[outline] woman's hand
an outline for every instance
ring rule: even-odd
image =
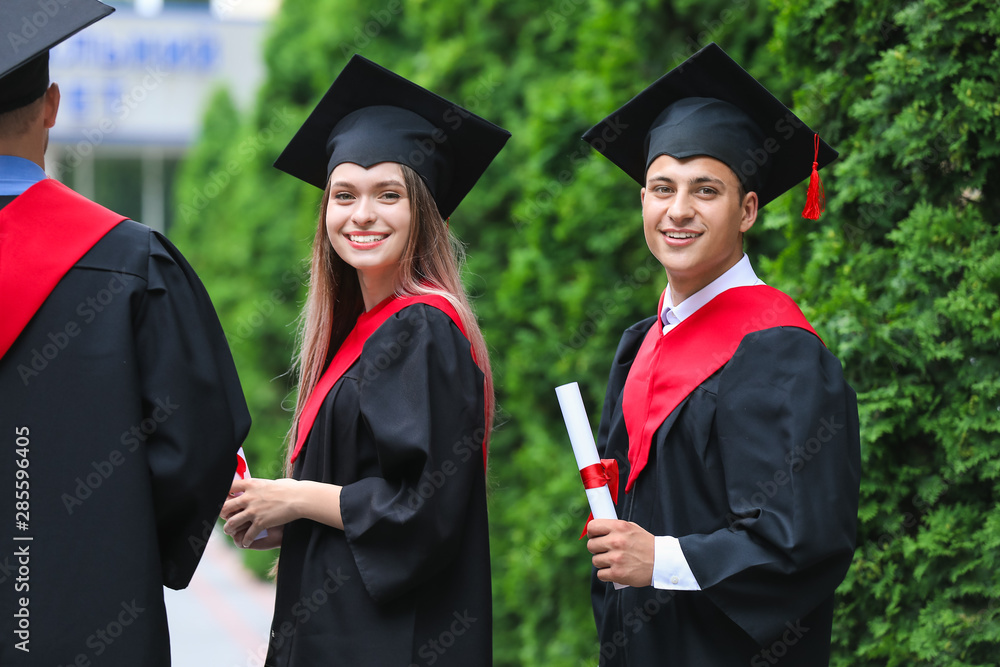
[[[274,526],[267,529],[267,535],[253,540],[247,548],[255,550],[269,550],[281,547],[284,525],[281,526]],[[243,542],[248,532],[249,524],[245,524],[236,534],[232,535],[235,545],[240,548],[243,548]]]
[[[221,516],[225,521],[224,532],[233,537],[235,544],[243,548],[268,549],[280,546],[283,525],[300,517],[297,508],[299,482],[288,478],[275,480],[261,479],[235,480],[231,488],[230,496],[222,507]],[[258,542],[254,542],[254,538],[267,528],[269,535]]]

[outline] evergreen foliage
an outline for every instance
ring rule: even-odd
[[[514,138],[450,221],[470,249],[466,279],[493,355],[500,413],[490,458],[496,665],[593,665],[598,648],[589,605],[589,553],[577,538],[588,511],[553,391],[556,385],[578,380],[596,430],[610,360],[622,330],[651,312],[666,279],[643,242],[637,185],[578,139],[584,130],[697,49],[715,40],[841,151],[841,159],[825,172],[829,210],[818,223],[799,218],[806,185],[770,204],[747,240],[759,276],[797,299],[829,347],[840,357],[861,404],[864,465],[858,553],[839,597],[833,663],[840,665],[994,665],[1000,642],[1000,523],[998,512],[1000,401],[1000,245],[994,222],[998,217],[1000,14],[989,0],[890,2],[886,0],[790,0],[771,7],[761,0],[561,0],[557,2],[424,0],[285,0],[266,49],[268,75],[253,110],[241,115],[221,91],[206,114],[203,138],[185,162],[176,197],[177,223],[170,233],[205,281],[228,334],[255,422],[246,448],[255,476],[279,476],[293,384],[287,374],[321,192],[269,166],[353,52],[358,52],[510,129]],[[264,570],[273,556],[254,554],[257,567]]]
[[[795,101],[813,110],[813,122],[843,154],[832,170],[828,213],[819,229],[789,209],[783,229],[789,245],[764,272],[794,278],[812,322],[839,356],[859,397],[863,444],[863,472],[858,549],[848,580],[841,586],[833,665],[996,666],[1000,652],[1000,423],[1000,235],[995,224],[1000,214],[1000,8],[990,1],[786,2],[776,23],[773,44],[782,57],[785,84],[798,87]]]

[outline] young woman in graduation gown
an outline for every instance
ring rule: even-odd
[[[509,134],[357,55],[348,65],[275,165],[325,190],[314,244],[311,278],[298,351],[299,393],[291,436],[288,479],[238,482],[224,510],[228,531],[241,546],[281,547],[275,608],[265,665],[288,667],[306,665],[492,665],[491,588],[486,498],[486,449],[493,407],[492,384],[486,347],[460,281],[458,263],[446,219],[506,141]],[[268,536],[253,542],[262,528]]]

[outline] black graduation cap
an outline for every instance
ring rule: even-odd
[[[367,168],[381,162],[399,162],[414,169],[429,187],[442,217],[448,218],[502,148],[510,136],[509,132],[359,55],[354,55],[274,164],[279,169],[323,190],[334,168],[345,161]]]
[[[0,114],[24,106],[42,96],[49,85],[48,58],[49,50],[86,27],[112,13],[115,9],[96,0],[1,0],[0,5],[0,23],[5,34],[0,43]]]
[[[837,153],[715,43],[711,43],[670,71],[583,135],[583,139],[644,187],[647,168],[658,156],[666,154],[679,159],[699,155],[713,157],[728,165],[741,180],[747,191],[757,192],[760,208],[811,175],[809,208],[823,195],[816,171],[836,159]],[[803,214],[815,219],[823,204],[814,209]]]

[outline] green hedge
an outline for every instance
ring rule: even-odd
[[[552,388],[578,380],[596,426],[609,363],[621,330],[651,312],[666,278],[643,244],[637,186],[578,139],[584,130],[708,41],[717,41],[841,151],[841,159],[824,173],[829,208],[819,223],[800,219],[805,184],[769,206],[747,241],[760,276],[796,297],[828,345],[842,360],[861,406],[864,458],[859,551],[841,593],[835,632],[835,665],[988,665],[1000,654],[1000,520],[997,511],[1000,420],[998,178],[1000,19],[993,3],[792,0],[770,6],[758,0],[506,2],[285,0],[266,50],[268,75],[252,112],[239,114],[222,90],[206,115],[204,136],[184,165],[176,196],[177,221],[170,233],[206,281],[230,339],[255,421],[247,447],[255,475],[277,476],[291,398],[288,362],[320,193],[269,166],[351,54],[358,52],[510,129],[515,136],[450,222],[470,248],[466,278],[493,354],[500,413],[491,453],[491,512],[497,665],[593,665],[597,644],[589,607],[589,557],[578,535],[587,509]],[[255,555],[254,566],[263,571],[272,557]]]
[[[775,27],[774,45],[781,56],[787,82],[801,84],[795,102],[815,107],[817,123],[843,154],[832,170],[828,215],[819,230],[789,214],[786,235],[790,242],[771,267],[780,274],[797,277],[816,326],[838,353],[859,396],[864,452],[859,544],[852,569],[840,591],[841,603],[836,622],[835,665],[995,666],[1000,658],[1000,419],[1000,236],[995,225],[1000,216],[1000,6],[990,1],[786,2]]]

